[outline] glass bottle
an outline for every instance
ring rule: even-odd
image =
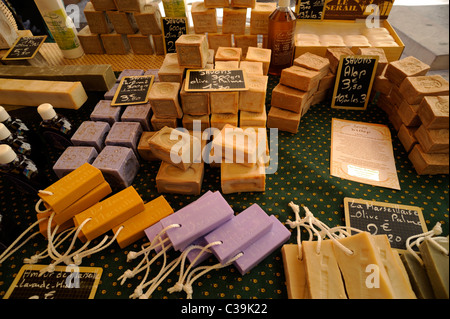
[[[39,129],[45,140],[52,146],[60,150],[65,150],[69,146],[73,145],[70,139],[73,132],[72,124],[70,122],[67,118],[61,115],[56,113],[52,105],[48,103],[45,103],[38,106],[37,110],[40,115],[42,119],[40,124]]]
[[[31,156],[31,145],[25,137],[26,136],[19,135],[15,133],[13,133],[2,123],[0,123],[0,144],[6,144],[12,147],[15,152],[26,156]]]
[[[269,69],[269,74],[280,76],[282,70],[291,66],[295,47],[295,34],[296,18],[290,7],[290,0],[279,0],[277,8],[269,17],[269,23],[268,46],[271,50],[271,61]]]
[[[19,135],[25,135],[29,133],[30,131],[29,129],[20,119],[12,117],[8,113],[3,106],[0,106],[0,123],[3,123],[11,132],[16,133]]]

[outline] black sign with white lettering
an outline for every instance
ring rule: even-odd
[[[347,227],[352,227],[360,230],[369,232],[374,235],[386,234],[390,242],[392,248],[400,249],[402,250],[406,249],[406,240],[411,236],[427,232],[426,225],[423,216],[422,211],[419,207],[393,204],[382,202],[368,201],[360,199],[345,198],[344,203],[346,223]]]
[[[124,77],[121,81],[113,99],[111,105],[114,106],[126,105],[143,104],[147,103],[148,99],[148,94],[151,87],[153,83],[154,77],[153,75],[148,75],[144,76],[132,76]]]
[[[218,70],[207,69],[203,70],[189,70],[187,71],[185,91],[240,91],[248,89],[245,78],[245,73],[241,70]]]
[[[176,49],[175,44],[176,40],[182,35],[187,33],[187,18],[179,17],[175,18],[171,17],[162,17],[161,19],[162,29],[162,33],[164,37],[164,47],[165,53],[176,53]]]
[[[368,104],[371,90],[376,73],[379,56],[363,56],[353,55],[351,56],[342,56],[340,62],[337,73],[334,92],[332,102],[332,107],[337,108],[359,110],[365,110]]]
[[[20,37],[12,47],[2,59],[5,60],[21,60],[30,59],[34,57],[37,53],[39,49],[44,42],[47,36],[34,36],[30,37]]]
[[[296,14],[298,19],[317,20],[322,20],[325,4],[325,0],[299,0],[299,2],[297,6]]]

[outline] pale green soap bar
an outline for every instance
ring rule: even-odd
[[[449,299],[449,256],[436,248],[433,244],[429,242],[428,238],[421,243],[419,247],[424,264],[436,297],[436,298],[441,299]],[[438,243],[442,246],[448,251],[449,247],[448,241],[444,243]]]
[[[419,262],[410,252],[406,251],[401,255],[401,259],[403,263],[408,274],[409,279],[412,287],[416,295],[420,299],[433,299],[435,298],[431,284],[425,269]]]

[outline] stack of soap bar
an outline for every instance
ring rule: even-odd
[[[150,103],[145,103],[147,104],[131,105],[127,106],[121,116],[121,122],[139,122],[143,130],[147,131],[151,131],[151,125],[150,120],[153,113]]]
[[[353,51],[352,51],[348,48],[344,47],[346,48],[328,48],[325,57],[329,59],[330,65],[330,69],[333,74],[336,74],[339,64],[341,57],[341,56],[345,56],[354,55]]]
[[[408,103],[412,105],[421,103],[422,99],[426,96],[448,96],[449,92],[449,83],[442,76],[438,75],[433,75],[429,76],[425,76],[409,77],[404,80],[400,85],[399,90]]]
[[[116,122],[111,128],[105,140],[105,145],[116,146],[120,146],[127,147],[131,149],[137,154],[137,144],[140,137],[142,133],[142,129],[140,123],[136,122]]]
[[[97,157],[98,153],[94,147],[84,146],[70,146],[64,150],[64,151],[53,166],[53,170],[58,178],[61,178],[66,175],[73,171],[82,165],[86,163],[92,164],[96,157]]]
[[[110,126],[107,122],[85,121],[80,125],[71,138],[71,140],[74,146],[91,146],[95,148],[97,152],[101,152],[104,146],[106,136],[110,130]]]
[[[103,121],[108,122],[111,127],[115,122],[118,122],[120,118],[121,108],[120,106],[115,107],[111,106],[111,100],[100,100],[96,105],[90,116],[91,121]]]
[[[207,63],[209,54],[208,51],[208,44],[207,40],[206,35],[182,35],[176,40],[175,44],[177,52],[179,66],[183,67],[194,68],[204,68]]]

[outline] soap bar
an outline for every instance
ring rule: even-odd
[[[223,12],[222,33],[227,34],[245,34],[246,20],[247,9],[239,9],[224,7]]]
[[[117,90],[119,86],[119,83],[115,83],[112,88],[107,91],[104,95],[104,100],[113,100],[114,97]]]
[[[330,66],[330,63],[328,59],[317,55],[312,53],[307,52],[294,59],[293,64],[300,67],[319,72],[321,76],[322,77],[328,74]]]
[[[175,43],[176,48],[178,57],[178,62],[179,66],[183,67],[194,68],[205,68],[209,55],[208,50],[208,44],[207,40],[206,35],[194,34],[196,35],[190,34],[189,35],[185,34],[180,36]]]
[[[269,111],[267,119],[267,128],[277,128],[282,131],[293,133],[297,133],[301,118],[302,114],[293,112],[276,107],[272,106]]]
[[[238,7],[243,8],[254,8],[256,3],[256,0],[231,0],[230,6],[238,8]]]
[[[106,13],[102,11],[96,11],[93,6],[91,2],[87,2],[83,12],[85,16],[87,22],[92,33],[99,34],[109,33],[113,30],[113,26],[106,16]]]
[[[291,233],[275,216],[271,215],[270,220],[272,225],[269,231],[251,245],[242,251],[243,255],[233,262],[234,265],[239,271],[243,275],[252,269],[263,260],[277,249],[285,242],[289,239]]]
[[[415,132],[415,136],[422,149],[426,153],[449,153],[449,129],[426,129],[422,124]]]
[[[141,12],[146,4],[146,0],[114,0],[118,11],[122,11]]]
[[[164,38],[162,34],[157,34],[159,35],[153,34],[152,37],[154,46],[154,50],[156,55],[163,55],[165,54],[164,47]]]
[[[336,74],[340,61],[341,56],[349,56],[354,55],[353,51],[352,51],[348,48],[328,48],[325,57],[329,60],[330,64],[330,69],[333,74]]]
[[[160,159],[154,155],[151,150],[148,141],[156,132],[154,131],[144,131],[142,134],[137,147],[138,153],[140,155],[141,159],[148,161],[157,161]]]
[[[305,261],[298,258],[298,245],[294,244],[284,244],[281,250],[283,259],[283,264],[286,281],[287,294],[289,299],[309,299],[309,292],[306,277],[305,265]]]
[[[407,126],[420,126],[421,122],[419,117],[417,113],[420,106],[421,105],[412,105],[408,104],[404,99],[398,107],[398,113],[403,123]]]
[[[107,122],[85,121],[80,124],[80,125],[71,138],[71,140],[74,146],[91,146],[95,148],[98,153],[103,149],[106,136],[110,130],[110,126]]]
[[[284,85],[304,91],[310,91],[313,87],[317,86],[320,79],[321,75],[318,71],[310,70],[297,66],[292,66],[282,70],[280,79],[280,83]]]
[[[106,145],[95,160],[92,165],[99,169],[103,174],[106,180],[113,188],[124,188],[131,185],[138,171],[140,166],[135,154],[132,149],[127,147]]]
[[[204,4],[206,8],[221,8],[228,7],[229,5],[229,0],[204,0]]]
[[[237,163],[230,163],[222,162],[221,167],[221,187],[222,193],[227,194],[245,192],[265,192],[265,164],[261,161],[259,161],[252,166],[245,165]]]
[[[235,46],[242,49],[242,56],[245,57],[247,53],[249,47],[257,47],[258,45],[258,36],[256,35],[234,35],[234,38]]]
[[[160,82],[171,82],[182,83],[184,77],[185,67],[179,66],[177,62],[173,64],[166,64],[162,65],[158,72],[158,75]]]
[[[318,89],[318,91],[321,91],[334,88],[335,82],[335,77],[337,76],[332,73],[330,71],[328,74],[321,79],[320,78]]]
[[[425,269],[419,262],[409,251],[402,252],[401,259],[408,274],[408,276],[414,291],[417,297],[421,299],[435,299],[434,293],[429,279]]]
[[[413,163],[414,167],[418,175],[428,175],[449,174],[449,154],[429,154],[425,153],[419,144],[416,144],[408,156],[409,160]]]
[[[87,101],[87,95],[81,82],[46,81],[38,80],[4,79],[0,77],[0,90],[2,93],[0,96],[0,104],[6,105],[25,106],[38,106],[44,103],[51,103],[55,108],[78,109]]]
[[[174,82],[158,82],[153,84],[150,90],[148,97],[150,103],[152,107],[153,113],[159,118],[182,118],[183,113],[181,107],[179,103],[179,95],[181,84]]]
[[[264,111],[265,107],[266,95],[268,80],[268,76],[248,74],[246,80],[248,87],[248,91],[239,91],[239,110],[241,111],[260,112]]]
[[[217,51],[219,47],[232,47],[232,34],[212,34],[208,33],[208,44],[210,49],[212,49],[216,52]]]
[[[84,211],[74,216],[74,222],[77,227],[86,220],[90,218],[89,222],[85,224],[80,233],[82,238],[89,240],[93,240],[94,239],[141,212],[145,209],[144,203],[134,187],[130,186],[119,192],[96,204]]]
[[[271,57],[271,50],[269,49],[261,48],[249,47],[247,53],[245,60],[248,61],[258,62],[262,62],[263,64],[263,74],[266,75],[268,74],[268,70],[270,65]]]
[[[210,122],[211,124],[211,128],[215,128],[219,130],[222,130],[225,125],[227,124],[238,127],[238,113],[212,113],[211,116]]]
[[[239,95],[239,91],[215,91],[210,93],[210,107],[211,113],[229,113],[236,114],[238,113]]]
[[[126,107],[121,117],[121,122],[137,122],[141,124],[142,129],[146,131],[150,131],[151,127],[150,120],[153,113],[150,102],[144,104],[134,105],[130,105]]]
[[[163,196],[160,196],[143,205],[145,209],[112,229],[115,234],[122,225],[123,227],[116,239],[120,247],[124,248],[144,237],[145,237],[145,229],[146,229],[174,212],[173,209]]]
[[[397,135],[400,141],[404,147],[407,153],[408,152],[409,153],[417,142],[417,140],[414,135],[414,134],[417,129],[417,127],[407,127],[403,123],[398,131]]]
[[[68,146],[64,151],[58,159],[53,166],[53,170],[59,179],[63,177],[76,169],[82,165],[86,163],[92,164],[96,157],[97,157],[98,153],[94,147],[84,146]]]
[[[107,11],[106,13],[109,19],[114,27],[115,32],[118,34],[133,34],[137,32],[138,31],[138,27],[136,22],[132,13],[119,11]]]
[[[137,154],[137,144],[142,133],[142,129],[140,123],[136,122],[117,122],[114,123],[105,139],[105,145],[112,146],[120,146],[127,147],[131,149]]]
[[[436,247],[428,241],[432,240],[427,238],[420,244],[419,248],[424,264],[426,270],[435,294],[436,298],[441,299],[449,299],[449,256],[436,248]],[[448,252],[449,248],[449,244],[447,240],[447,242],[440,242],[439,244]]]
[[[216,52],[215,57],[215,62],[220,61],[240,61],[242,56],[242,49],[238,47],[219,47]]]
[[[116,122],[118,122],[120,118],[121,108],[120,106],[115,107],[111,106],[111,100],[100,100],[96,105],[93,110],[90,116],[91,121],[102,121],[107,122],[111,126]]]
[[[256,112],[240,111],[239,118],[239,126],[242,127],[266,128],[267,116],[265,105],[262,112]]]
[[[273,88],[271,100],[271,105],[278,108],[283,109],[297,113],[302,113],[302,109],[306,102],[309,96],[308,92],[298,90],[278,83],[274,89]]]
[[[193,163],[190,167],[185,170],[183,170],[169,163],[162,161],[156,177],[156,186],[159,193],[170,193],[188,195],[199,195],[201,191],[204,173],[204,163]]]
[[[189,115],[185,114],[183,117],[182,122],[183,128],[185,128],[190,131],[198,130],[202,132],[209,128],[210,126],[210,119],[209,115]],[[198,123],[200,124],[195,124]]]
[[[165,232],[161,234],[159,238],[158,238],[156,242],[156,236],[164,229],[160,221],[159,221],[144,230],[145,236],[147,237],[151,244],[158,244],[161,242],[159,241],[164,241],[164,246],[167,247],[171,244],[166,233]],[[155,252],[158,253],[163,250],[161,245],[154,247]]]
[[[387,67],[385,76],[393,83],[398,86],[403,82],[405,78],[409,77],[420,76],[425,76],[430,69],[430,66],[424,63],[413,56],[410,56],[397,61],[390,62]]]
[[[433,75],[429,76],[425,76],[409,77],[404,80],[401,84],[399,88],[400,92],[408,103],[412,105],[416,104],[420,104],[422,100],[425,96],[434,96],[447,95],[448,97],[449,91],[449,83],[442,76],[438,75]]]
[[[142,34],[138,32],[135,34],[128,34],[127,37],[129,43],[134,54],[139,55],[150,55],[154,53],[151,42],[150,36],[148,35],[142,35]]]
[[[195,33],[217,33],[218,28],[217,21],[217,14],[215,8],[206,8],[203,2],[193,2],[192,4],[191,11],[194,28]]]
[[[233,210],[219,192],[215,192],[203,198],[203,197],[196,201],[191,205],[185,206],[173,214],[161,220],[162,228],[175,224],[180,224],[182,227],[168,229],[166,232],[175,250],[179,251],[182,250],[195,240],[209,233],[230,219],[234,214]]]
[[[126,34],[119,34],[118,32],[114,31],[108,34],[101,34],[100,36],[104,47],[107,54],[112,55],[124,55],[128,54],[130,50],[130,46]]]
[[[178,123],[177,118],[167,118],[161,119],[156,117],[154,113],[151,119],[151,122],[153,130],[157,131],[167,126],[167,127],[172,128],[176,128],[178,127]]]
[[[82,46],[85,53],[86,54],[105,54],[105,51],[99,34],[95,34],[90,31],[89,25],[86,25],[84,28],[79,31],[77,35],[81,45]]]
[[[161,35],[161,13],[157,4],[155,3],[151,3],[144,6],[143,10],[140,12],[135,12],[134,15],[137,25],[141,34],[146,35]]]
[[[442,129],[449,128],[449,96],[426,96],[422,101],[419,108],[418,113],[421,121],[424,126],[429,129]]]
[[[185,89],[185,80],[181,86],[180,97],[183,114],[194,115],[210,115],[210,96],[209,92],[187,92]]]
[[[263,75],[263,64],[262,62],[244,61],[240,61],[239,68],[242,69],[248,74]]]
[[[53,218],[51,226],[51,232],[53,233],[55,228],[58,224],[58,227],[57,233],[60,233],[72,227],[73,227],[73,220],[71,219],[62,224],[59,224],[55,222],[54,218]],[[42,220],[39,224],[39,231],[47,240],[48,238],[48,224],[49,220],[45,219],[46,220]],[[37,214],[37,218],[38,220],[46,217],[49,218],[50,216],[53,212],[49,211],[44,213],[39,213]]]
[[[95,9],[95,10],[99,11],[116,10],[117,10],[117,8],[114,0],[91,0],[92,3]]]
[[[264,3],[257,2],[254,7],[251,11],[250,26],[250,34],[255,35],[268,35],[268,27],[269,17],[271,13],[275,11],[276,7],[276,2]]]
[[[238,69],[239,67],[239,61],[216,61],[214,65],[214,69],[221,70],[229,70]]]

